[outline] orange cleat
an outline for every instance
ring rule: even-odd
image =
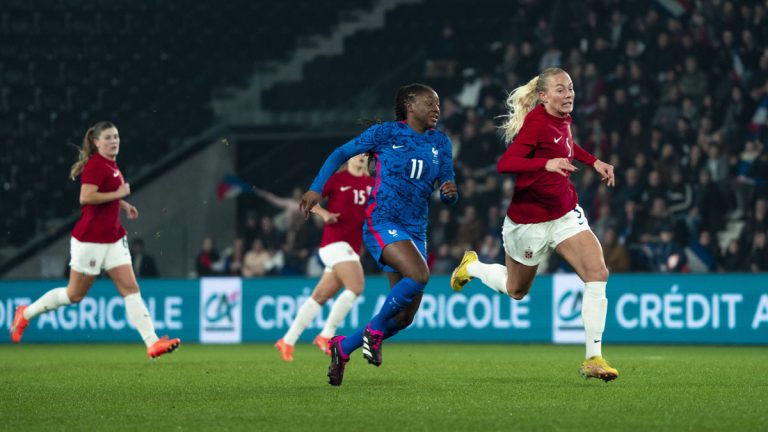
[[[285,362],[289,362],[293,361],[293,356],[294,346],[287,343],[281,338],[275,344],[275,346],[281,354],[282,358]]]
[[[147,349],[147,353],[150,358],[153,359],[172,352],[176,350],[180,345],[181,342],[179,338],[175,338],[171,339],[167,336],[163,336],[162,338],[149,347]]]
[[[17,306],[12,324],[10,328],[10,334],[11,338],[14,343],[18,343],[21,341],[23,334],[30,321],[23,317],[23,312],[26,310],[27,306]]]
[[[329,345],[330,338],[323,337],[322,335],[317,335],[313,341],[313,344],[317,346],[323,353],[330,356],[331,354],[330,350]]]

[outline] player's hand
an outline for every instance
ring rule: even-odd
[[[130,195],[131,192],[129,183],[124,183],[120,185],[116,191],[118,194],[118,199],[120,199]]]
[[[454,182],[450,181],[445,181],[440,187],[440,193],[447,198],[452,199],[456,197],[457,191],[457,186]]]
[[[607,186],[611,187],[615,186],[614,167],[611,165],[601,161],[597,160],[593,166],[596,171],[601,175],[601,180],[606,182]]]
[[[308,219],[312,208],[319,203],[322,198],[318,193],[310,190],[304,193],[299,204],[300,211],[304,214],[305,220]]]
[[[546,171],[551,172],[557,173],[561,175],[566,176],[571,172],[578,170],[567,158],[555,158],[547,161],[545,167]]]
[[[136,207],[130,204],[126,203],[123,207],[123,209],[126,213],[127,217],[129,220],[133,220],[138,219],[139,215],[139,213]]]
[[[340,215],[340,213],[334,213],[328,212],[326,216],[322,217],[325,224],[333,224],[337,222]]]

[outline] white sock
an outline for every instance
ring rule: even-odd
[[[283,338],[284,342],[292,346],[296,344],[296,342],[306,327],[309,326],[312,320],[322,308],[322,305],[311,297],[309,297],[305,303],[299,309],[293,322]]]
[[[320,334],[322,337],[330,338],[334,336],[338,326],[344,319],[352,307],[358,296],[353,292],[347,289],[345,289],[338,297],[335,301],[327,319],[324,327]]]
[[[478,278],[487,286],[493,290],[502,294],[508,295],[506,288],[508,274],[505,266],[498,264],[486,264],[476,261],[467,266],[468,274],[473,277]]]
[[[136,293],[125,296],[124,300],[127,318],[134,326],[140,334],[146,346],[150,346],[159,340],[156,334],[153,323],[148,310],[144,303],[140,293]]]
[[[586,347],[586,358],[601,355],[602,336],[604,331],[607,313],[606,282],[586,282],[582,302],[582,317],[585,329]]]
[[[67,287],[61,287],[50,290],[27,307],[23,314],[24,318],[28,320],[33,318],[45,312],[57,309],[58,307],[71,304],[71,302],[67,294]]]

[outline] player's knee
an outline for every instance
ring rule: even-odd
[[[409,315],[398,318],[397,322],[398,326],[398,330],[402,330],[410,326],[414,320],[414,316],[412,315]]]
[[[430,275],[429,269],[425,266],[424,268],[414,272],[408,277],[418,283],[424,285],[426,285],[429,279]]]
[[[609,276],[609,271],[605,265],[601,265],[594,268],[590,270],[588,278],[587,276],[587,281],[607,281]]]
[[[518,301],[524,299],[528,292],[526,291],[521,290],[518,290],[514,291],[510,292],[512,293],[508,293],[511,298]]]
[[[85,297],[87,295],[84,293],[67,293],[67,295],[71,303],[74,304],[80,303]]]

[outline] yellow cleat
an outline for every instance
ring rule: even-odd
[[[466,284],[473,279],[468,273],[468,265],[479,260],[476,252],[470,250],[465,252],[463,257],[460,263],[453,272],[451,276],[450,283],[453,290],[457,292],[461,291]]]
[[[616,379],[619,374],[617,370],[609,365],[607,361],[601,356],[594,356],[583,361],[579,371],[581,376],[585,378],[599,378],[606,382]]]

